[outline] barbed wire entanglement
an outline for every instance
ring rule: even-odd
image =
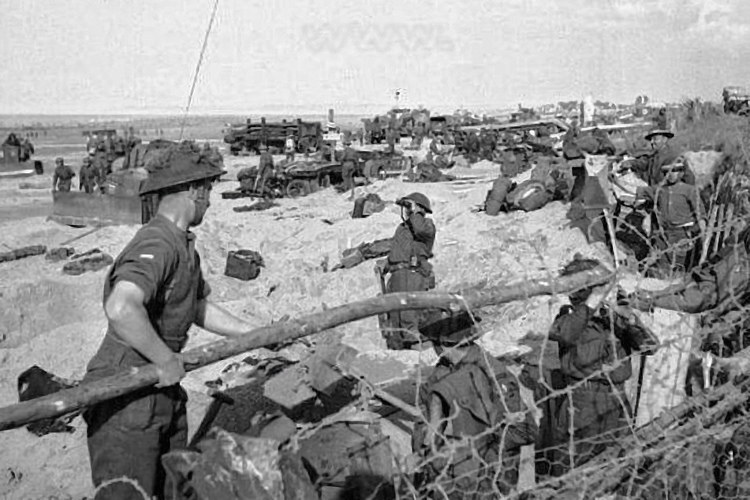
[[[432,362],[419,364],[409,387],[386,391],[361,376],[356,366],[336,358],[331,364],[353,384],[346,387],[345,402],[322,417],[293,422],[272,461],[280,476],[257,470],[261,454],[240,436],[212,438],[232,445],[202,451],[216,468],[221,463],[221,449],[238,459],[227,461],[239,476],[222,476],[192,455],[193,482],[201,480],[196,471],[214,471],[210,481],[254,477],[269,491],[284,492],[268,498],[288,498],[289,488],[296,483],[297,498],[305,498],[301,484],[288,478],[309,478],[315,498],[427,499],[500,498],[536,499],[661,498],[750,498],[750,419],[748,413],[750,362],[746,332],[749,323],[750,281],[747,246],[750,126],[745,122],[698,110],[700,104],[692,103],[682,138],[687,142],[712,134],[724,141],[711,144],[725,155],[695,197],[706,205],[706,226],[674,243],[655,226],[650,231],[628,214],[613,215],[615,229],[628,229],[641,238],[639,243],[618,240],[617,287],[601,291],[601,301],[588,301],[595,292],[588,290],[570,293],[569,301],[555,302],[549,328],[523,340],[531,350],[495,358],[481,345],[482,311],[468,310],[469,332],[459,341],[435,345],[437,354]],[[250,439],[267,437],[262,432],[248,434]],[[724,127],[724,135],[716,135],[716,127]]]

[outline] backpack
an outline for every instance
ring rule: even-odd
[[[507,201],[510,206],[514,208],[519,208],[527,212],[539,209],[548,203],[552,197],[546,187],[544,182],[536,180],[529,180],[522,183],[507,195]]]

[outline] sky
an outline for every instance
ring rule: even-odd
[[[379,0],[375,1],[327,0],[220,0],[195,89],[190,113],[322,113],[330,107],[341,113],[381,112],[394,104],[397,90],[403,106],[450,110],[462,107],[475,111],[592,98],[630,104],[642,93],[655,101],[672,102],[695,97],[717,101],[725,85],[750,86],[750,0]],[[0,0],[4,10],[0,22],[0,114],[178,114],[184,112],[214,0]]]

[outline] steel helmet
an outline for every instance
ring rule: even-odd
[[[414,192],[402,198],[398,201],[405,200],[410,200],[414,201],[417,205],[421,206],[425,211],[425,212],[430,214],[432,213],[431,204],[429,198],[425,195],[418,192]]]
[[[660,135],[664,136],[670,139],[674,137],[674,133],[669,130],[659,129],[654,129],[649,132],[649,133],[645,135],[645,140],[649,141],[655,136]]]
[[[177,152],[168,156],[161,162],[151,165],[148,177],[141,186],[140,195],[151,194],[169,188],[202,180],[215,180],[227,173],[215,163],[210,161],[203,155]]]

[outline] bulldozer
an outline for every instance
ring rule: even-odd
[[[270,149],[280,151],[284,150],[286,138],[289,134],[294,138],[296,147],[298,153],[313,152],[319,149],[323,141],[323,129],[320,122],[303,122],[300,118],[295,121],[269,122],[262,116],[260,123],[253,123],[250,118],[245,125],[235,126],[224,136],[224,142],[229,145],[231,154],[235,156],[252,153],[259,154],[261,145],[265,145]]]
[[[114,164],[123,167],[115,170],[107,176],[106,180],[99,192],[91,194],[80,191],[61,192],[57,191],[53,192],[53,208],[49,219],[62,224],[77,227],[91,226],[145,224],[154,216],[159,203],[155,195],[139,196],[141,183],[146,180],[151,170],[174,154],[202,155],[211,153],[202,152],[198,146],[191,142],[178,143],[164,140],[157,140],[146,144],[140,144],[131,150],[126,162]],[[219,154],[217,158],[209,156],[209,160],[223,166],[223,159]]]

